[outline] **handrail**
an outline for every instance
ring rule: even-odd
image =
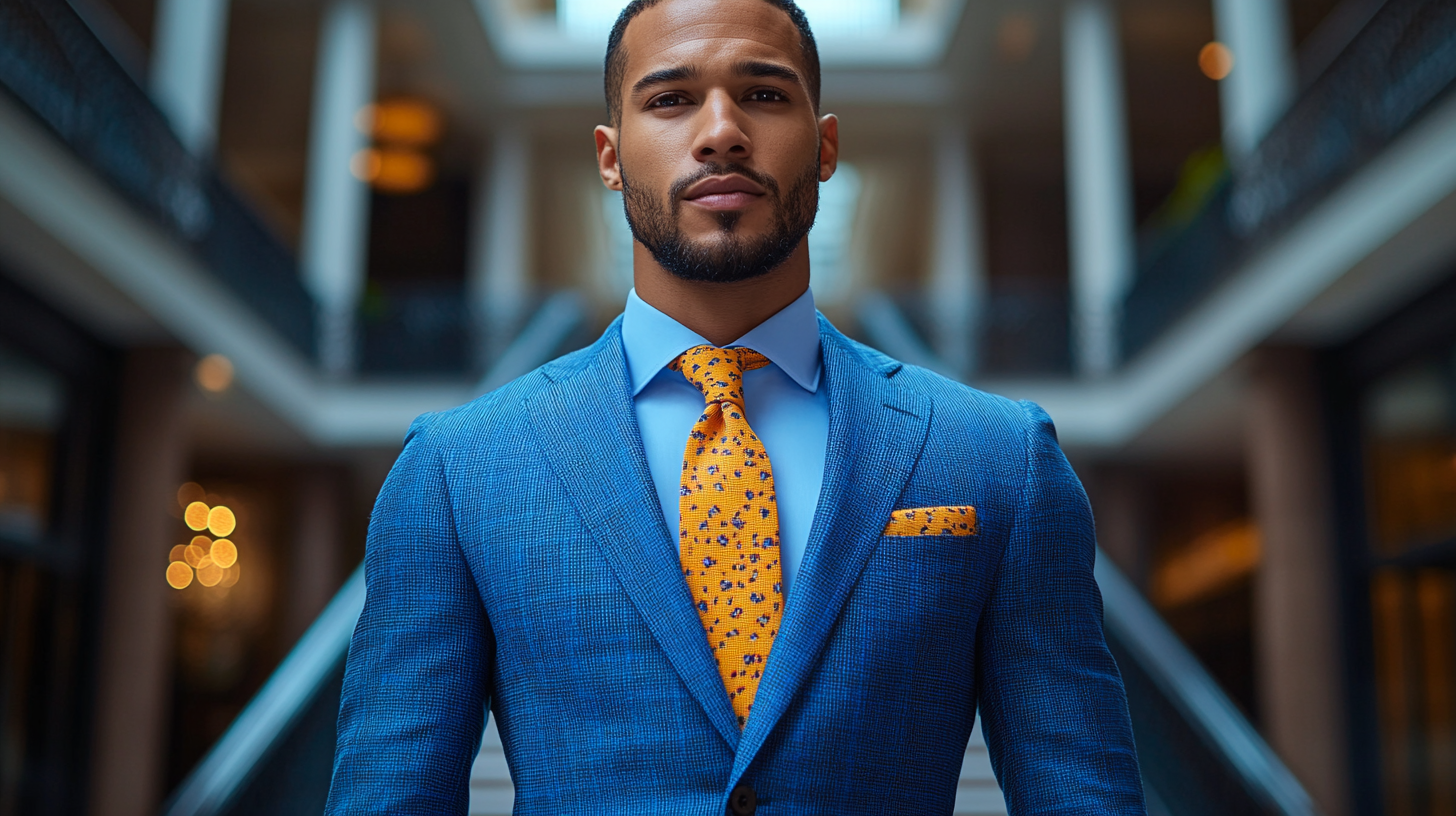
[[[1181,714],[1227,760],[1248,791],[1281,816],[1318,816],[1319,812],[1308,793],[1198,661],[1136,589],[1099,549],[1094,570],[1103,598],[1105,623],[1110,637],[1116,638]]]
[[[1456,92],[1456,16],[1447,0],[1387,0],[1326,70],[1294,103],[1251,154],[1234,164],[1233,172],[1212,190],[1202,210],[1175,233],[1148,241],[1146,254],[1139,259],[1136,278],[1123,306],[1122,355],[1128,360],[1145,349],[1231,275],[1253,253],[1322,200],[1343,181],[1372,160],[1448,93]]]
[[[167,816],[212,816],[221,812],[259,764],[278,743],[346,655],[353,630],[365,603],[364,569],[361,564],[300,639],[267,682],[174,794],[164,811]]]
[[[315,341],[315,304],[301,281],[294,255],[247,202],[223,179],[213,161],[194,156],[182,144],[160,110],[70,4],[58,0],[13,0],[0,4],[0,92],[12,96],[104,181],[200,259],[204,268],[305,356],[313,358]]]
[[[249,704],[175,792],[163,812],[168,816],[214,816],[223,812],[253,772],[282,741],[347,654],[351,636],[365,601],[364,566],[359,566]],[[563,291],[547,299],[513,341],[480,386],[488,391],[545,362],[580,323],[586,310],[578,294]]]

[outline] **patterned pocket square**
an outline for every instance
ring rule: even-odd
[[[938,535],[967,536],[976,535],[978,531],[976,509],[971,506],[942,506],[938,507],[909,508],[894,511],[882,534],[888,536],[934,536]]]

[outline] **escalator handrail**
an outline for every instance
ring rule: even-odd
[[[1249,791],[1283,816],[1316,816],[1320,813],[1309,794],[1199,662],[1135,588],[1099,549],[1094,572],[1103,596],[1105,626],[1119,640],[1157,686],[1228,763]]]
[[[365,591],[364,569],[361,564],[292,649],[267,682],[174,794],[164,813],[168,816],[211,816],[220,812],[306,708],[346,654],[352,634],[364,605]]]

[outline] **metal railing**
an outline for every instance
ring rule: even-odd
[[[1446,0],[1388,0],[1320,77],[1296,101],[1252,154],[1216,189],[1201,212],[1173,237],[1145,242],[1153,249],[1139,261],[1136,280],[1125,304],[1122,331],[1122,356],[1129,359],[1145,348],[1237,269],[1239,263],[1319,202],[1332,189],[1375,156],[1456,85],[1456,6]]]
[[[1316,816],[1319,812],[1306,791],[1189,650],[1115,566],[1099,551],[1094,572],[1103,596],[1105,628],[1109,644],[1123,674],[1142,771],[1151,805],[1173,816],[1230,816],[1234,814],[1260,814],[1264,816]]]
[[[364,567],[360,565],[230,727],[173,794],[163,811],[166,816],[214,816],[225,813],[314,814],[321,812],[327,795],[335,743],[334,732],[344,665],[352,633],[365,601]],[[564,291],[546,299],[483,378],[479,389],[489,391],[551,359],[581,325],[586,311],[579,294]]]
[[[162,113],[77,14],[64,0],[8,0],[0,5],[0,86],[28,109],[101,178],[193,252],[207,270],[307,357],[315,355],[314,302],[302,285],[292,253],[222,179],[211,164],[192,155],[181,144]]]
[[[330,681],[341,679],[343,664],[355,624],[363,608],[365,596],[364,570],[361,565],[289,653],[258,693],[178,789],[162,811],[169,816],[210,816],[228,811],[243,792],[244,787],[275,754]],[[327,741],[328,766],[330,770],[334,741]],[[327,717],[327,725],[331,731],[334,717]],[[332,701],[337,712],[337,694]]]

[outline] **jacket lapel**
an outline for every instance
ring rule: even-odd
[[[631,399],[618,320],[592,348],[542,369],[550,382],[526,400],[526,406],[547,458],[572,500],[573,505],[643,619],[694,697],[732,748],[740,739],[734,714],[683,577],[673,536],[669,535],[652,482]]]
[[[930,399],[894,386],[889,379],[902,366],[886,357],[855,347],[821,317],[821,341],[830,412],[825,476],[802,567],[786,601],[785,618],[766,665],[765,672],[739,744],[729,789],[739,780],[813,668],[847,598],[879,540],[883,528],[920,455],[927,436],[932,406]]]

